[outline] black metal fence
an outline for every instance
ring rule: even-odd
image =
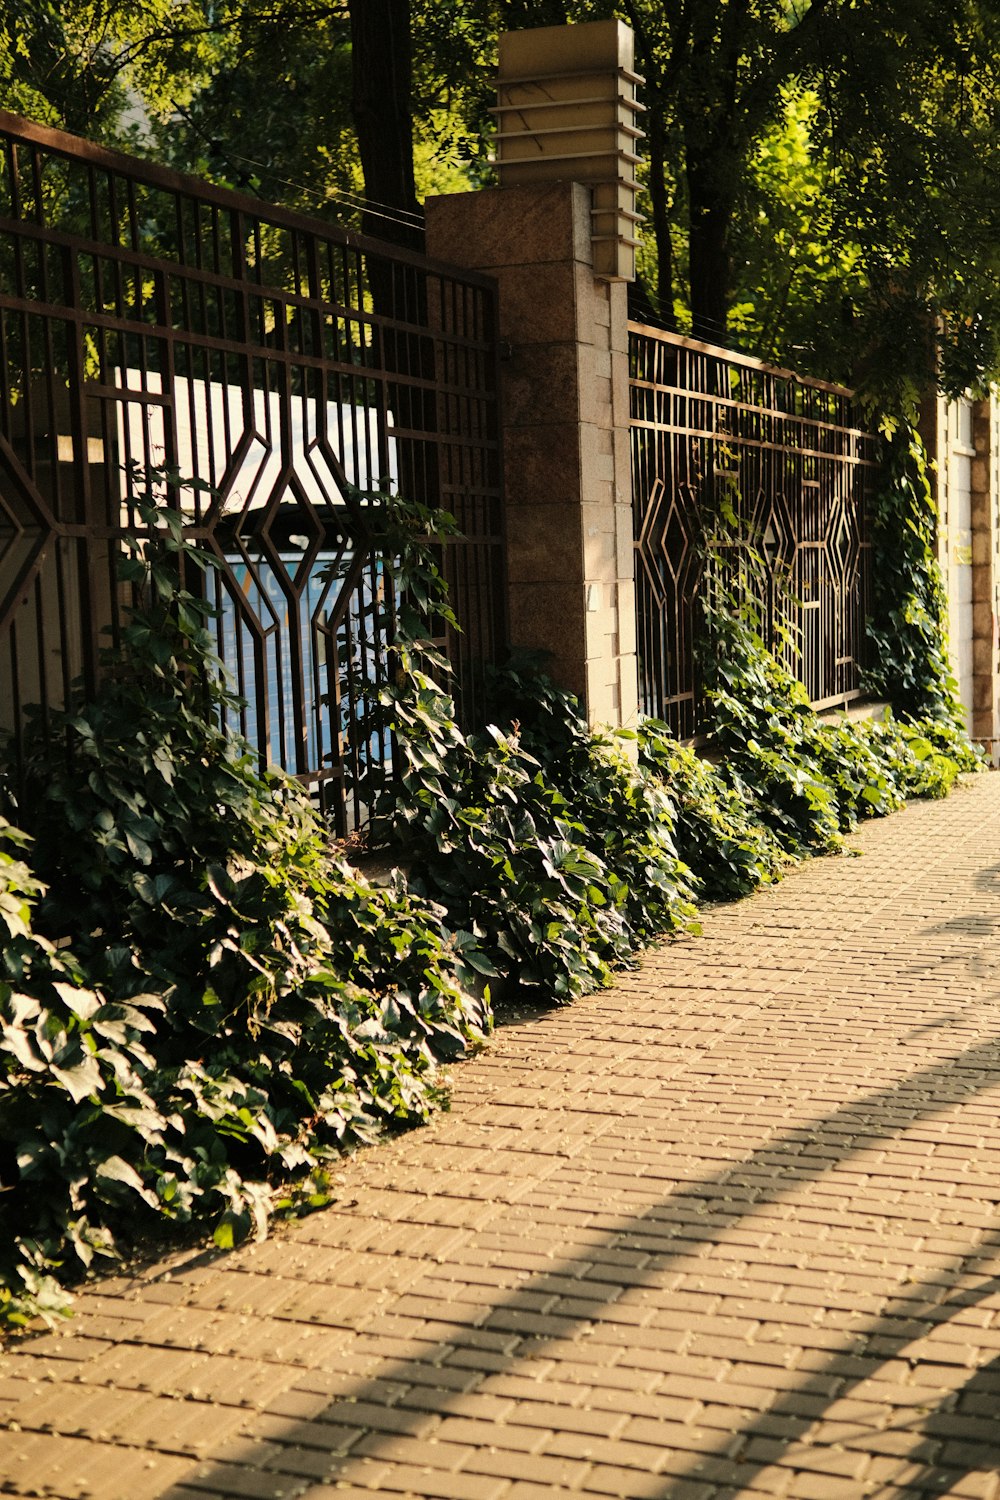
[[[163,497],[181,508],[185,534],[215,554],[211,583],[220,653],[246,702],[237,724],[266,761],[281,765],[310,785],[343,831],[364,817],[358,786],[392,749],[365,726],[386,674],[386,573],[375,539],[380,492],[396,492],[455,514],[462,537],[444,548],[445,571],[463,633],[447,642],[464,715],[475,718],[478,666],[502,653],[505,638],[495,304],[491,282],[0,114],[0,726],[11,734],[14,755],[26,706],[64,707],[77,679],[94,686],[102,647],[117,636],[128,597],[116,575],[122,535],[143,530],[135,505],[144,473],[167,466],[211,487]]]
[[[701,718],[695,642],[708,539],[728,531],[728,547],[752,549],[765,563],[761,584],[730,555],[728,571],[757,592],[756,602],[768,641],[804,685],[817,709],[847,703],[861,696],[872,591],[867,503],[876,479],[875,439],[859,425],[848,390],[763,365],[759,361],[632,322],[629,326],[632,453],[640,703],[643,712],[666,720],[682,739],[696,736]],[[726,571],[725,549],[712,553]]]

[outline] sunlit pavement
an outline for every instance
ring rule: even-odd
[[[430,1126],[345,1163],[334,1207],[225,1258],[191,1252],[136,1278],[104,1283],[83,1297],[68,1329],[25,1342],[0,1365],[0,1488],[9,1494],[125,1500],[202,1500],[214,1496],[338,1500],[371,1492],[462,1500],[531,1500],[568,1494],[698,1500],[761,1494],[809,1500],[929,1494],[993,1498],[1000,1484],[1000,775],[985,775],[941,803],[921,803],[852,837],[862,856],[812,861],[757,898],[707,912],[703,938],[663,944],[608,992],[505,1028],[486,1053],[454,1070],[453,1109]]]

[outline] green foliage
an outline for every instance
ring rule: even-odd
[[[720,585],[705,592],[705,633],[700,654],[703,689],[708,709],[708,733],[725,762],[725,776],[745,800],[756,804],[759,818],[770,829],[784,852],[794,858],[812,852],[838,847],[839,821],[835,795],[808,752],[809,730],[815,718],[804,689],[767,648],[759,632],[754,607]]]
[[[403,762],[398,782],[383,802],[373,836],[394,848],[407,864],[411,886],[446,906],[449,921],[469,937],[468,961],[486,975],[536,987],[562,1001],[609,982],[612,967],[627,962],[634,948],[654,934],[690,925],[693,913],[685,868],[677,859],[672,840],[672,805],[660,785],[635,770],[614,738],[590,735],[573,702],[552,686],[514,671],[505,677],[507,726],[466,737],[455,724],[450,700],[401,647],[402,675],[387,701]],[[516,714],[530,705],[537,723],[523,732]],[[557,734],[552,733],[559,712],[566,716]]]
[[[756,805],[713,764],[676,740],[668,726],[654,719],[646,719],[639,728],[640,761],[666,785],[676,810],[675,839],[679,856],[689,868],[696,895],[707,900],[735,899],[780,878],[791,860],[768,825],[760,819]]]
[[[435,551],[454,523],[400,500],[383,498],[380,549],[387,562],[388,596],[397,600],[394,684],[386,690],[378,720],[363,733],[394,734],[399,760],[398,776],[377,800],[371,842],[391,848],[408,867],[410,887],[444,906],[467,961],[483,975],[537,988],[562,1001],[609,981],[611,970],[652,934],[690,925],[693,914],[686,872],[672,845],[673,810],[661,786],[631,765],[619,739],[591,734],[574,703],[525,662],[493,679],[496,724],[468,736],[456,725],[453,704],[440,685],[448,669],[425,635],[436,619],[453,624]]]
[[[676,808],[675,842],[680,857],[690,869],[694,891],[702,899],[734,899],[779,879],[792,862],[811,853],[835,852],[843,847],[843,836],[865,819],[887,815],[911,798],[945,796],[962,773],[983,771],[985,762],[961,731],[934,719],[905,724],[892,718],[854,721],[821,719],[786,688],[781,667],[770,659],[768,698],[758,700],[755,712],[730,718],[727,694],[718,706],[725,718],[710,718],[710,728],[722,731],[713,745],[727,744],[725,754],[716,765],[677,743],[666,725],[647,719],[639,730],[642,762],[661,777]]]
[[[831,167],[816,128],[820,101],[814,89],[791,89],[783,101],[783,110],[760,137],[751,158],[734,229],[736,268],[728,328],[741,347],[751,349],[761,358],[784,362],[793,357],[795,368],[808,368],[850,380],[859,337],[853,326],[854,308],[863,304],[868,290],[860,246],[836,222],[836,205],[828,189]]]
[[[751,586],[738,589],[720,558],[740,556],[745,585],[764,565],[751,546],[733,549],[730,523],[719,521],[721,549],[708,545],[699,659],[705,703],[704,729],[715,766],[678,745],[665,725],[646,720],[640,731],[641,761],[663,778],[677,806],[676,842],[679,855],[690,868],[697,894],[710,898],[736,897],[780,877],[787,864],[808,854],[836,851],[860,820],[897,810],[909,797],[944,796],[961,773],[984,769],[983,757],[969,741],[954,711],[954,699],[943,699],[950,712],[932,716],[940,701],[929,694],[912,706],[924,710],[903,721],[888,714],[880,720],[821,719],[812,709],[802,685],[768,648],[761,634]],[[938,634],[928,632],[909,644],[911,667],[922,662],[923,678],[935,685],[944,659]],[[908,575],[902,570],[892,581],[897,590]]]
[[[493,726],[477,736],[459,730],[428,629],[453,623],[438,564],[448,518],[384,494],[369,507],[386,578],[382,627],[395,633],[393,683],[364,735],[394,733],[400,774],[382,794],[372,832],[410,871],[377,889],[331,852],[324,828],[298,784],[259,767],[249,747],[221,727],[233,702],[214,654],[205,603],[184,585],[207,560],[183,541],[179,512],[163,500],[139,507],[148,535],[134,542],[125,573],[140,597],[98,694],[31,742],[21,820],[34,841],[28,868],[25,833],[0,822],[0,913],[9,933],[0,960],[0,1205],[5,1233],[0,1261],[0,1321],[15,1324],[64,1306],[63,1288],[169,1224],[211,1227],[219,1247],[263,1230],[277,1206],[305,1208],[327,1200],[330,1160],[383,1127],[423,1119],[438,1100],[437,1061],[460,1056],[489,1024],[489,1006],[472,993],[499,976],[561,1002],[601,984],[655,933],[695,930],[693,898],[731,898],[778,878],[792,859],[837,848],[859,818],[887,813],[911,795],[943,796],[959,773],[981,764],[951,715],[859,724],[820,722],[795,679],[764,646],[753,611],[717,583],[707,591],[703,674],[716,767],[674,742],[663,724],[641,725],[636,766],[627,736],[592,734],[574,702],[524,660],[492,676]]]
[[[185,97],[211,64],[211,38],[231,24],[232,6],[207,6],[197,0],[38,0],[9,0],[0,16],[0,93],[4,107],[39,121],[116,144],[141,144],[141,130],[136,130],[135,111],[151,116],[171,112],[175,100]]]
[[[822,721],[812,709],[802,684],[767,649],[757,627],[756,609],[718,581],[704,596],[706,627],[701,649],[702,678],[709,711],[707,731],[724,760],[723,775],[750,802],[757,802],[760,816],[789,856],[836,848],[860,818],[886,814],[901,806],[907,796],[942,795],[961,772],[982,769],[984,761],[963,731],[955,699],[945,699],[950,712],[934,715],[941,701],[929,696],[912,704],[906,718],[856,723]],[[935,684],[944,658],[940,633],[927,633],[911,651],[914,664],[922,654],[925,678]]]
[[[330,1158],[385,1126],[422,1120],[440,1099],[436,1063],[459,1055],[482,1036],[490,1011],[467,988],[472,972],[439,909],[409,892],[400,879],[377,889],[331,854],[326,828],[295,781],[258,769],[248,746],[219,727],[219,711],[230,700],[214,659],[202,601],[182,586],[182,569],[204,561],[182,541],[175,511],[151,507],[144,512],[153,536],[135,550],[127,570],[142,596],[98,695],[33,740],[20,816],[34,837],[33,873],[10,853],[0,859],[0,908],[10,933],[0,972],[0,1137],[6,1149],[0,1284],[7,1322],[59,1306],[59,1287],[168,1222],[208,1225],[222,1248],[263,1229],[277,1202],[322,1202]],[[4,824],[7,843],[24,838]]]
[[[619,16],[633,27],[647,113],[642,208],[652,228],[640,255],[646,296],[665,321],[719,342],[736,335],[755,353],[861,387],[889,410],[903,411],[937,378],[951,391],[982,385],[1000,372],[1000,253],[995,227],[1000,204],[996,104],[1000,74],[993,8],[983,0],[952,8],[930,0],[886,0],[879,6],[819,0],[792,7],[769,0],[707,0],[669,7],[656,0],[413,0],[395,6],[396,34],[412,39],[384,59],[383,102],[400,95],[408,109],[355,111],[367,80],[354,74],[349,2],[330,0],[10,0],[0,21],[0,97],[6,107],[299,207],[354,219],[364,158],[370,195],[412,209],[408,163],[415,150],[418,195],[486,181],[496,43],[503,30]],[[391,216],[368,225],[393,234]]]
[[[493,726],[486,735],[464,736],[456,727],[449,699],[417,663],[427,643],[400,643],[400,671],[384,705],[403,757],[400,780],[381,805],[375,838],[397,849],[408,863],[413,885],[447,907],[450,922],[482,950],[467,955],[484,973],[543,988],[556,998],[569,998],[600,982],[655,933],[692,928],[691,894],[707,899],[733,898],[779,878],[790,863],[810,854],[836,851],[860,819],[888,814],[912,796],[943,796],[960,772],[980,769],[983,761],[952,721],[824,722],[813,711],[801,684],[766,647],[752,607],[723,585],[716,564],[713,585],[706,591],[702,667],[709,736],[717,767],[676,743],[665,725],[646,720],[639,729],[639,767],[623,754],[628,737],[593,734],[572,697],[554,687],[527,657],[491,677]],[[433,609],[438,579],[419,586],[420,603]]]
[[[923,446],[915,431],[902,423],[884,442],[883,483],[873,501],[870,518],[874,610],[870,633],[877,660],[869,681],[871,690],[891,702],[897,714],[904,719],[932,718],[953,726],[961,725],[962,714],[948,657],[946,628],[947,600],[935,550],[936,509],[930,486]]]

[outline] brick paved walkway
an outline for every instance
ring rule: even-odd
[[[933,1494],[993,1498],[1000,1488],[1000,777],[990,775],[941,804],[919,804],[856,837],[864,858],[814,861],[756,899],[709,913],[704,939],[663,946],[613,990],[504,1032],[486,1054],[456,1070],[453,1110],[430,1127],[346,1164],[338,1204],[263,1245],[223,1258],[189,1255],[139,1281],[118,1280],[84,1297],[69,1332],[27,1342],[0,1367],[0,1488],[11,1494],[123,1500],[204,1500],[217,1496],[342,1500],[374,1492],[456,1500],[539,1500],[567,1495],[709,1500],[765,1494],[807,1500]]]

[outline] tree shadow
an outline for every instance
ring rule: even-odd
[[[929,1388],[913,1387],[911,1404],[897,1406],[894,1419],[876,1429],[865,1415],[865,1385],[879,1376],[882,1365],[907,1359],[907,1348],[914,1350],[910,1366],[927,1370],[934,1357],[922,1341],[955,1316],[1000,1295],[1000,1276],[989,1276],[978,1285],[962,1287],[961,1282],[1000,1254],[1000,1225],[965,1256],[902,1298],[890,1299],[881,1314],[866,1323],[854,1349],[836,1351],[799,1384],[783,1394],[739,1431],[738,1470],[740,1487],[750,1487],[776,1464],[812,1470],[811,1455],[832,1441],[812,1441],[823,1424],[833,1432],[840,1452],[879,1457],[884,1469],[897,1471],[857,1490],[866,1496],[948,1492],[970,1475],[1000,1472],[1000,1356],[975,1371],[965,1382],[933,1402]],[[679,1500],[685,1492],[683,1483],[671,1480],[657,1491],[657,1500]],[[942,1382],[949,1380],[955,1366],[941,1366]],[[945,1359],[954,1354],[954,1345],[940,1350]],[[698,1466],[693,1464],[690,1477],[697,1477]]]
[[[433,1497],[457,1494],[455,1471],[465,1476],[512,1475],[555,1489],[578,1481],[585,1467],[608,1464],[619,1445],[599,1431],[582,1431],[579,1406],[558,1392],[552,1399],[569,1425],[562,1441],[539,1452],[523,1402],[509,1420],[524,1436],[524,1452],[491,1453],[491,1430],[482,1393],[496,1390],[496,1377],[538,1372],[542,1363],[611,1339],[626,1343],[635,1336],[620,1326],[627,1293],[663,1282],[684,1260],[847,1163],[977,1096],[1000,1080],[1000,1041],[990,1039],[851,1101],[828,1114],[784,1130],[715,1175],[679,1182],[674,1190],[639,1215],[585,1216],[574,1254],[532,1247],[545,1211],[508,1206],[522,1237],[524,1277],[505,1295],[470,1308],[457,1300],[450,1312],[442,1297],[443,1266],[434,1280],[440,1309],[437,1322],[412,1324],[407,1353],[379,1359],[374,1376],[306,1371],[292,1388],[298,1415],[270,1416],[182,1485],[163,1492],[163,1500],[237,1492],[261,1472],[303,1483],[308,1479],[378,1486],[384,1466],[426,1463],[428,1436],[440,1444],[442,1470],[412,1468],[412,1492]],[[759,1386],[766,1409],[748,1410],[742,1427],[708,1430],[698,1453],[670,1452],[652,1436],[634,1448],[645,1468],[621,1469],[615,1494],[685,1500],[690,1495],[735,1494],[770,1466],[809,1448],[809,1430],[888,1363],[917,1365],[929,1356],[923,1342],[937,1326],[1000,1290],[992,1277],[979,1287],[963,1285],[1000,1252],[999,1224],[937,1268],[925,1282],[889,1299],[879,1312],[775,1396]],[[938,1471],[953,1480],[981,1466],[978,1452],[937,1431],[954,1404],[946,1399],[912,1436],[908,1473],[927,1474],[923,1489],[934,1491]],[[882,1452],[863,1421],[854,1437],[837,1415],[838,1440],[848,1452]],[[968,1400],[980,1400],[992,1377],[992,1365],[969,1381]],[[345,1336],[347,1344],[386,1329],[377,1318]],[[322,1216],[326,1224],[350,1222],[350,1210],[332,1209]],[[657,1391],[683,1400],[683,1383],[659,1382]],[[410,1286],[406,1295],[427,1294],[426,1275]],[[483,1283],[491,1280],[490,1255],[483,1253]],[[507,1225],[508,1250],[518,1242]],[[469,1266],[456,1268],[456,1284]]]

